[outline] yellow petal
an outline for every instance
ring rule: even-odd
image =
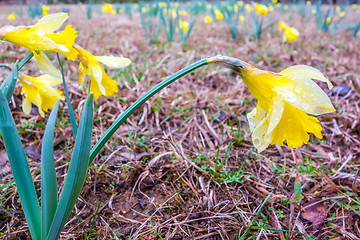
[[[127,67],[130,63],[131,65],[131,60],[127,58],[111,56],[95,56],[95,59],[100,62],[101,62],[107,66],[111,68],[122,68]]]
[[[53,88],[43,83],[38,83],[37,86],[42,100],[41,109],[47,112],[48,110],[53,108],[56,102],[60,97],[62,93],[61,91]]]
[[[31,109],[31,103],[32,103],[38,107],[38,110],[41,116],[44,116],[44,114],[42,110],[41,109],[41,102],[42,104],[41,98],[38,92],[36,87],[32,84],[31,85],[32,81],[28,78],[26,79],[30,82],[28,82],[20,80],[22,87],[23,93],[24,91],[26,101],[24,101],[23,110],[25,113],[29,114]],[[29,107],[29,103],[30,101],[30,105]]]
[[[320,71],[312,67],[305,65],[294,65],[296,66],[292,66],[280,72],[279,74],[285,75],[290,77],[305,76],[314,79],[322,81],[327,83],[329,89],[332,89],[333,86],[331,82],[326,78],[324,76]]]
[[[252,112],[247,115],[249,122],[250,127],[252,134],[252,140],[254,145],[260,153],[261,152],[266,149],[271,142],[272,142],[274,129],[276,128],[282,116],[284,108],[284,102],[280,96],[276,96],[273,100],[274,101],[272,107],[268,113],[267,113],[258,106]]]
[[[68,18],[68,14],[63,12],[58,12],[60,13],[50,14],[45,16],[38,21],[34,26],[37,30],[40,34],[41,32],[41,31],[45,33],[52,33],[58,29]]]
[[[103,77],[102,78],[101,85],[96,82],[93,82],[93,80],[91,80],[90,92],[93,92],[95,98],[99,98],[101,95],[105,96],[109,96],[114,94],[118,92],[118,83],[114,80],[109,78],[107,74],[103,71],[102,75]]]
[[[83,85],[88,71],[86,67],[85,69],[83,65],[80,61],[79,68],[79,78],[78,76],[79,85],[81,86]]]
[[[323,114],[336,111],[335,110],[329,98],[321,88],[307,76],[299,75],[293,76],[287,80],[285,79],[274,87],[274,91],[275,91],[284,98],[285,101],[294,106],[309,114],[316,115]]]
[[[61,78],[57,78],[50,75],[42,75],[38,77],[37,78],[37,82],[46,84],[47,86],[54,87],[62,83],[62,79]]]
[[[42,52],[39,54],[34,54],[35,60],[39,68],[43,73],[48,74],[57,78],[61,78],[62,76],[59,70],[53,65],[48,57]]]
[[[308,115],[304,112],[289,104],[285,102],[284,109],[282,116],[280,121],[276,127],[273,132],[273,138],[271,144],[277,144],[282,147],[284,141],[286,140],[289,148],[296,148],[300,147],[303,143],[307,143],[309,139],[309,133],[313,133],[317,138],[322,139],[322,135],[321,132],[322,128],[317,118]]]
[[[29,114],[30,114],[31,109],[32,105],[30,100],[25,97],[22,103],[22,109],[24,113]]]
[[[91,85],[98,85],[99,90],[102,95],[106,95],[106,91],[103,85],[102,79],[103,77],[103,70],[101,66],[97,63],[98,64],[91,64],[89,67],[89,69],[88,74],[91,80]],[[94,97],[96,95],[95,91],[94,93]],[[104,73],[106,74],[105,71]]]
[[[77,32],[71,25],[67,25],[63,31],[59,33],[46,35],[45,36],[49,38],[57,44],[60,53],[62,53],[70,60],[75,61],[77,57],[78,53],[78,52],[74,47],[73,49],[73,45],[77,36]],[[60,46],[64,46],[66,48],[60,48]]]

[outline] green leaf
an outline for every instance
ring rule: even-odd
[[[19,63],[17,60],[11,72],[7,77],[3,83],[0,88],[1,90],[8,102],[10,101],[12,95],[15,88],[16,82],[19,76]]]
[[[40,208],[35,189],[29,166],[18,132],[9,107],[8,102],[1,90],[0,93],[0,129],[13,174],[24,212],[26,220],[28,224],[31,236],[33,240],[41,239],[41,217]]]
[[[86,100],[80,122],[72,156],[67,174],[61,195],[57,209],[51,226],[47,238],[49,240],[57,239],[60,235],[61,231],[70,215],[80,193],[86,178],[88,169],[90,148],[91,146],[91,134],[93,122],[93,94],[90,94]]]
[[[19,63],[17,60],[11,72],[2,84],[0,88],[0,89],[6,98],[9,103],[10,100],[12,95],[15,88],[16,82],[19,76],[19,70],[33,57],[33,53],[30,53]]]
[[[41,202],[42,235],[42,239],[46,239],[48,233],[57,207],[58,202],[58,198],[57,193],[58,191],[56,174],[54,162],[53,140],[54,138],[54,127],[58,110],[59,104],[59,99],[55,105],[48,119],[44,133],[42,146],[41,153]]]

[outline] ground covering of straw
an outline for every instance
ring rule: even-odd
[[[228,27],[224,22],[204,23],[202,15],[198,17],[187,43],[182,46],[176,40],[169,44],[162,32],[158,43],[149,45],[143,35],[140,21],[136,14],[131,20],[125,15],[95,14],[89,21],[76,5],[70,11],[70,22],[78,32],[77,42],[96,55],[124,55],[132,60],[131,67],[121,70],[109,70],[108,74],[119,82],[119,93],[106,99],[102,97],[95,102],[93,138],[94,143],[124,109],[162,79],[201,58],[221,54],[241,59],[262,69],[277,72],[294,64],[306,64],[317,68],[343,91],[337,94],[328,90],[324,83],[318,83],[330,97],[337,112],[320,116],[324,138],[320,140],[312,136],[308,144],[292,151],[286,147],[271,146],[260,155],[252,145],[249,129],[245,115],[255,107],[256,101],[237,75],[226,69],[210,65],[184,77],[168,87],[147,102],[121,127],[89,168],[88,177],[74,211],[63,231],[60,239],[83,239],[86,233],[92,239],[235,239],[247,232],[245,239],[303,239],[305,234],[314,239],[360,239],[360,179],[358,175],[360,152],[360,94],[359,55],[360,37],[352,38],[350,32],[338,34],[322,33],[316,26],[313,17],[303,20],[294,9],[282,14],[271,14],[271,20],[282,20],[300,30],[300,38],[289,44],[282,44],[282,32],[276,26],[262,34],[260,41],[246,41],[241,31],[237,40],[232,40]],[[30,239],[29,233],[16,190],[2,140],[0,141],[0,239]],[[45,122],[34,109],[31,115],[25,115],[21,109],[22,94],[20,86],[16,89],[11,106],[29,161],[36,186],[40,196],[39,154]],[[74,143],[65,102],[62,102],[55,137],[55,152],[59,186],[63,183]],[[87,93],[77,87],[77,62],[66,61],[64,66],[73,107],[79,117]],[[10,64],[26,55],[29,50],[7,43],[0,43],[0,62]],[[7,24],[6,18],[12,7],[0,8],[0,26]],[[15,20],[14,25],[31,25],[36,21],[26,18]],[[23,68],[26,73],[36,74],[37,69],[34,62]],[[301,184],[301,197],[295,200],[294,187]],[[6,68],[1,68],[1,82],[9,72]],[[353,12],[349,19],[360,17]],[[349,92],[343,85],[351,87]],[[261,205],[270,194],[265,204]]]

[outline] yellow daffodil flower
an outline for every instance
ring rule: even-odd
[[[111,4],[107,3],[105,3],[101,8],[102,12],[105,13],[112,13],[110,14],[115,15],[116,13],[117,12],[113,9]]]
[[[339,17],[341,17],[341,18],[345,16],[345,12],[343,11],[338,13]]]
[[[306,5],[310,6],[311,5],[311,1],[306,1]]]
[[[331,90],[332,83],[318,70],[309,66],[303,65],[298,65],[287,68],[279,73],[275,73],[261,70],[245,62],[235,59],[227,57],[215,57],[208,62],[218,63],[230,68],[237,72],[254,97],[258,100],[256,108],[247,114],[253,143],[259,152],[263,151],[271,144],[277,144],[281,147],[286,139],[288,147],[297,148],[309,141],[309,133],[313,133],[317,138],[322,139],[322,128],[317,118],[309,115],[317,115],[334,112],[335,110],[329,98],[319,86],[310,79],[316,79],[326,83]]]
[[[171,11],[172,18],[175,19],[177,18],[177,11],[174,9],[169,10]],[[164,9],[164,13],[166,14],[167,10],[168,9]]]
[[[341,10],[340,6],[336,6],[335,10],[336,8],[336,12],[340,12]]]
[[[326,23],[329,24],[331,23],[331,18],[329,17],[326,18]]]
[[[14,21],[15,19],[15,15],[16,14],[12,13],[8,16],[8,21]]]
[[[75,60],[78,52],[72,47],[77,36],[76,31],[71,25],[67,25],[63,31],[58,33],[54,33],[68,18],[67,13],[57,13],[45,16],[38,21],[34,26],[20,26],[16,27],[12,26],[5,26],[0,28],[0,40],[4,40],[15,44],[27,48],[36,55],[45,50],[57,52],[64,54],[69,60]]]
[[[356,9],[357,8],[357,4],[353,4],[351,5],[353,9]]]
[[[189,23],[187,21],[179,20],[179,26],[181,30],[182,28],[183,33],[184,33],[188,32],[189,28]]]
[[[90,88],[90,92],[94,93],[94,98],[99,98],[101,95],[106,96],[112,95],[118,92],[118,83],[114,80],[110,78],[104,70],[99,63],[100,62],[111,68],[122,68],[127,66],[132,62],[127,58],[118,57],[112,56],[95,56],[89,53],[88,51],[76,44],[73,45],[79,53],[78,58],[80,60],[79,69],[79,84],[83,85],[87,74],[91,81]]]
[[[206,16],[204,19],[205,23],[209,24],[210,23],[212,22],[212,18],[210,16]]]
[[[252,10],[252,9],[251,5],[247,3],[246,5],[245,3],[245,10],[250,13]]]
[[[284,10],[288,10],[288,5],[284,5]]]
[[[44,16],[48,15],[49,7],[45,6],[47,5],[42,5],[42,10],[43,16]]]
[[[244,2],[243,1],[239,1],[236,3],[240,6],[243,6]]]
[[[312,9],[311,12],[314,16],[316,13],[316,9]]]
[[[245,17],[242,15],[240,15],[239,18],[240,21],[243,22],[245,21]]]
[[[255,9],[257,14],[266,16],[268,14],[269,10],[265,5],[257,3],[255,3]]]
[[[292,27],[287,26],[285,23],[280,21],[278,24],[279,28],[283,30],[284,31],[283,38],[283,42],[291,42],[297,39],[300,34],[298,30]]]
[[[20,82],[22,85],[22,89],[25,96],[22,104],[22,108],[25,113],[29,114],[31,110],[31,104],[37,105],[39,114],[44,118],[44,113],[53,108],[56,102],[59,98],[63,100],[62,93],[60,90],[53,88],[62,83],[62,80],[48,75],[44,75],[37,77],[31,77],[20,73]]]
[[[216,9],[214,12],[217,20],[223,20],[223,15],[220,11]]]
[[[272,0],[273,3],[277,3],[279,1],[277,0]]]
[[[166,8],[167,6],[168,5],[164,2],[160,2],[159,1],[158,6],[162,8]]]
[[[234,5],[233,8],[235,13],[239,12],[238,11],[238,5]]]
[[[268,7],[270,12],[273,12],[274,10],[274,9],[273,5],[269,5],[269,7]]]
[[[187,15],[187,11],[183,10],[181,10],[180,12],[179,10],[179,15],[182,16],[183,16]]]

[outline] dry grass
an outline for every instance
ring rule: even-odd
[[[161,34],[160,44],[148,46],[143,36],[139,18],[130,20],[125,16],[96,15],[89,22],[75,5],[70,14],[70,22],[78,31],[78,43],[98,55],[104,54],[123,55],[132,59],[132,66],[122,72],[109,71],[109,75],[116,77],[120,86],[118,95],[99,99],[95,103],[93,143],[99,138],[121,112],[144,93],[164,78],[198,59],[220,53],[244,60],[260,68],[276,72],[295,64],[306,64],[316,67],[337,86],[345,84],[352,90],[344,96],[329,93],[324,84],[318,83],[331,97],[337,113],[320,116],[324,138],[319,140],[312,136],[309,144],[293,151],[285,147],[272,146],[259,155],[252,145],[245,114],[255,107],[256,102],[239,77],[223,68],[208,66],[179,80],[152,98],[121,127],[90,167],[88,177],[73,214],[64,229],[61,239],[83,239],[85,234],[93,234],[91,239],[152,239],[220,239],[233,239],[245,233],[250,225],[259,227],[250,230],[244,239],[306,239],[300,233],[319,239],[359,239],[360,202],[358,170],[360,165],[359,54],[360,40],[351,38],[350,33],[338,34],[322,33],[316,28],[313,19],[305,24],[297,14],[285,14],[282,19],[300,29],[301,37],[292,44],[281,44],[281,34],[275,27],[273,33],[265,32],[260,42],[245,42],[241,35],[237,41],[230,40],[231,36],[225,23],[203,24],[203,17],[199,17],[187,44],[167,43]],[[29,235],[9,166],[4,155],[4,146],[0,140],[0,165],[2,169],[0,177],[0,209],[0,239],[28,239]],[[30,116],[21,112],[21,97],[19,87],[15,93],[12,109],[19,128],[23,130],[21,137],[29,157],[29,161],[37,188],[40,192],[39,157],[38,151],[42,138],[44,121],[36,113]],[[56,162],[59,186],[63,183],[73,143],[64,101],[56,132]],[[77,88],[77,62],[66,62],[66,74],[74,107],[78,114],[81,110],[86,94]],[[11,63],[24,56],[27,50],[5,43],[0,44],[0,62]],[[315,200],[318,212],[314,210],[309,214],[326,214],[317,227],[301,216]],[[302,200],[296,201],[294,192],[294,183],[302,183]],[[0,26],[6,23],[7,12],[1,7]],[[24,70],[37,75],[35,64],[31,63]],[[27,25],[34,20],[24,19],[14,23]],[[270,198],[260,210],[260,205],[271,192]],[[217,159],[224,160],[224,167],[215,163]],[[8,71],[2,69],[1,81]],[[355,20],[360,15],[347,16]],[[226,178],[226,172],[233,176]]]

